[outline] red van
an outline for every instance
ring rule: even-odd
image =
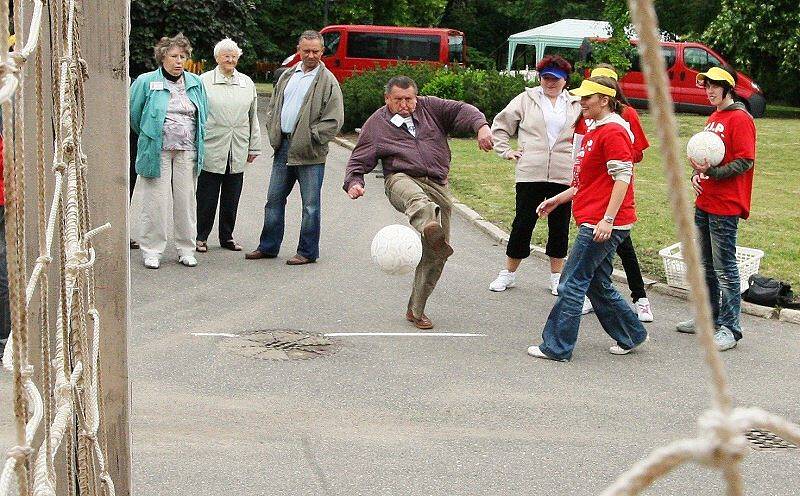
[[[714,66],[730,67],[723,57],[704,44],[695,42],[661,42],[661,50],[670,81],[670,91],[676,110],[710,115],[714,109],[709,103],[703,88],[696,85],[696,75]],[[632,60],[632,65],[629,71],[620,81],[622,89],[631,104],[637,107],[647,108],[647,100],[646,87],[637,50]],[[742,98],[750,113],[755,117],[762,117],[766,109],[766,101],[761,89],[749,76],[737,71],[737,83],[735,89],[738,96]]]
[[[358,71],[395,64],[399,61],[406,61],[413,64],[422,62],[440,65],[464,65],[466,50],[464,33],[453,29],[360,25],[331,25],[320,30],[324,41],[324,51],[322,59],[325,65],[335,76],[340,83]],[[275,80],[289,67],[300,61],[299,55],[295,53],[284,61],[281,67],[275,71]]]

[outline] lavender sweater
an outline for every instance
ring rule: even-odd
[[[443,185],[447,184],[451,155],[448,143],[448,134],[452,132],[476,132],[483,126],[488,124],[484,115],[475,107],[466,103],[429,96],[418,97],[416,108],[412,115],[415,122],[416,136],[390,122],[392,115],[384,105],[367,119],[347,165],[344,186],[345,192],[354,184],[364,184],[363,176],[371,171],[376,167],[378,160],[382,160],[384,173],[388,176],[393,173],[401,172],[413,177],[427,177],[436,182]]]

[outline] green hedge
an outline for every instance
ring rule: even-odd
[[[414,79],[420,88],[424,87],[435,75],[437,71],[435,67],[424,64],[411,65],[407,64],[400,64],[382,69],[378,68],[365,71],[344,81],[341,87],[343,95],[345,108],[345,119],[343,131],[351,131],[358,127],[361,127],[368,117],[384,104],[384,88],[387,81],[392,77],[399,75],[405,75]]]
[[[417,82],[421,95],[430,95],[448,99],[461,100],[476,106],[484,113],[489,122],[516,96],[524,90],[526,84],[522,76],[507,76],[493,70],[482,70],[438,68],[423,64],[415,65],[401,64],[390,68],[370,70],[347,79],[342,86],[345,109],[345,118],[344,131],[350,131],[357,127],[361,127],[366,119],[377,109],[384,105],[383,93],[386,82],[395,75],[407,75]]]

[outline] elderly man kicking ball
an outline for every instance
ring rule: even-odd
[[[461,102],[431,97],[417,97],[417,84],[410,77],[398,76],[390,79],[385,86],[385,104],[367,119],[348,163],[343,188],[353,200],[364,194],[364,175],[376,167],[378,160],[382,160],[385,177],[385,192],[390,202],[397,210],[406,214],[411,225],[422,234],[423,248],[422,258],[416,269],[412,292],[408,304],[406,319],[420,329],[432,329],[433,323],[424,313],[426,303],[441,275],[446,260],[454,252],[448,241],[452,203],[448,182],[451,155],[447,139],[451,132],[477,132],[478,147],[488,153],[493,146],[490,128],[484,115],[474,106]]]

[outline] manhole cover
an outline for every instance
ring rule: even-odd
[[[221,341],[222,348],[234,353],[248,357],[267,360],[301,360],[327,356],[336,352],[340,346],[338,342],[319,334],[305,332],[297,330],[285,329],[270,329],[246,332],[239,334],[237,338],[230,338]]]
[[[758,429],[750,429],[745,435],[754,450],[767,451],[782,449],[797,449],[798,447],[790,442],[788,442],[772,432]]]

